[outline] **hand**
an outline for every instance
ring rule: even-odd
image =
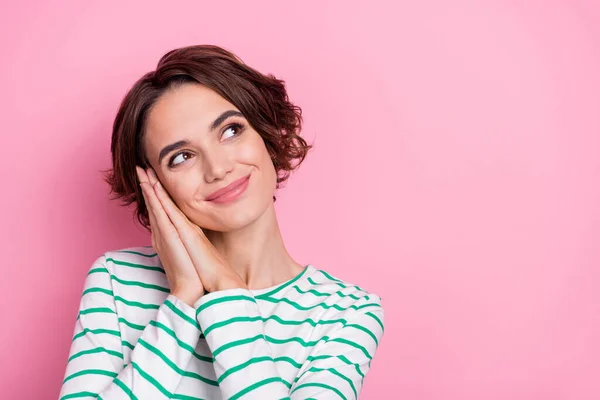
[[[151,227],[152,246],[157,252],[165,271],[172,294],[190,306],[204,294],[204,288],[192,261],[177,233],[164,210],[147,175],[142,168],[136,166],[138,177],[148,211]]]
[[[147,175],[162,209],[166,216],[164,230],[176,232],[179,240],[184,246],[201,281],[203,286],[207,291],[211,292],[233,288],[248,288],[245,283],[227,263],[208,239],[200,227],[190,221],[184,213],[179,209],[159,182],[153,170],[149,167]]]

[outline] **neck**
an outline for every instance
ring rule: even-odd
[[[249,289],[260,289],[276,285],[293,278],[302,271],[303,266],[295,262],[286,250],[279,227],[273,203],[272,202],[265,212],[255,221],[242,229],[228,232],[222,232],[205,230],[206,236],[217,250],[247,285]]]

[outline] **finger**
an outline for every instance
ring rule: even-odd
[[[149,182],[149,179],[147,173],[140,167],[136,165],[136,172],[138,177],[138,181],[141,183],[142,182]]]
[[[151,232],[157,232],[158,228],[155,216],[155,212],[153,208],[149,205],[147,198],[147,194],[146,193],[150,190],[147,183],[145,182],[144,182],[140,184],[142,191],[142,192],[146,206],[149,220]]]
[[[189,221],[187,217],[179,208],[173,201],[168,193],[157,179],[154,181],[156,176],[151,172],[149,172],[150,179],[153,184],[157,198],[158,198],[164,210],[167,214],[175,226],[178,230],[187,228]]]
[[[136,165],[136,171],[144,199],[148,213],[149,218],[151,226],[151,230],[158,230],[157,222],[155,216],[155,211],[150,202],[148,192],[153,190],[150,185],[148,176],[146,172],[140,167]]]
[[[169,195],[157,179],[154,185],[156,195],[169,218],[175,227],[181,240],[195,265],[208,265],[208,259],[217,255],[212,253],[212,246],[202,230],[202,229],[191,223],[187,217],[171,199]],[[153,181],[155,177],[149,172],[150,181]],[[211,254],[206,254],[208,250]]]
[[[156,195],[154,188],[151,185],[151,180],[149,177],[149,183],[143,182],[142,181],[142,185],[148,185],[145,196],[148,205],[149,204],[153,211],[157,227],[161,232],[166,233],[172,231],[176,229],[173,225],[163,208],[160,201]]]
[[[159,228],[152,232],[153,247],[159,252],[160,243],[160,239],[173,239],[173,236],[167,235],[161,235],[161,231],[166,233],[173,232],[176,236],[175,240],[169,240],[170,251],[165,255],[165,259],[169,259],[173,264],[171,264],[180,268],[187,266],[193,270],[194,265],[181,240],[177,231],[160,205],[155,203],[160,203],[156,195],[153,185],[157,179],[152,174],[142,171],[149,181],[142,183],[144,195],[154,205],[150,208],[154,211],[149,215],[152,215],[152,225],[155,227],[161,225],[157,221],[162,215],[165,220],[165,224],[169,224],[169,231],[163,231]],[[173,282],[170,268],[164,268],[168,280],[170,284]]]
[[[222,275],[220,266],[225,264],[224,260],[205,235],[203,231],[196,225],[192,224],[187,217],[172,200],[169,195],[160,183],[153,172],[149,170],[148,175],[151,182],[153,183],[156,195],[176,230],[179,238],[184,247],[186,253],[192,264],[198,272],[203,285],[208,284],[210,288],[210,282],[214,282]]]

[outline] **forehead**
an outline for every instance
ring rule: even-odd
[[[238,110],[230,103],[215,91],[200,84],[187,84],[167,91],[154,104],[147,117],[147,121],[145,138],[148,144],[170,141],[174,138],[178,139],[202,132],[208,132],[210,124],[224,111],[231,109]]]

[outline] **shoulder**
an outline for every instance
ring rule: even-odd
[[[382,299],[377,293],[368,290],[352,282],[340,278],[322,269],[316,269],[298,286],[297,295],[302,297],[297,299],[298,303],[313,306],[320,303],[321,310],[317,316],[321,321],[325,320],[329,322],[338,321],[345,321],[342,325],[351,329],[356,334],[354,330],[358,329],[373,339],[376,346],[384,331],[384,311]],[[340,326],[330,325],[330,328],[323,330],[323,334],[334,334]]]
[[[361,314],[369,312],[376,312],[383,315],[383,306],[381,297],[377,293],[368,290],[354,283],[334,275],[323,269],[313,268],[312,272],[303,281],[296,291],[306,297],[313,297],[315,301],[320,300],[326,307],[344,314]]]
[[[375,307],[381,307],[381,297],[377,294],[346,280],[337,277],[323,269],[314,268],[311,274],[305,280],[305,288],[314,294],[318,293],[322,298],[329,297],[332,299],[346,299],[353,300],[350,304],[359,308],[366,308],[371,305]]]
[[[151,246],[137,246],[118,249],[108,250],[96,258],[92,265],[91,270],[104,267],[110,275],[117,276],[125,276],[133,274],[137,275],[160,274],[164,274],[164,270],[157,254]]]

